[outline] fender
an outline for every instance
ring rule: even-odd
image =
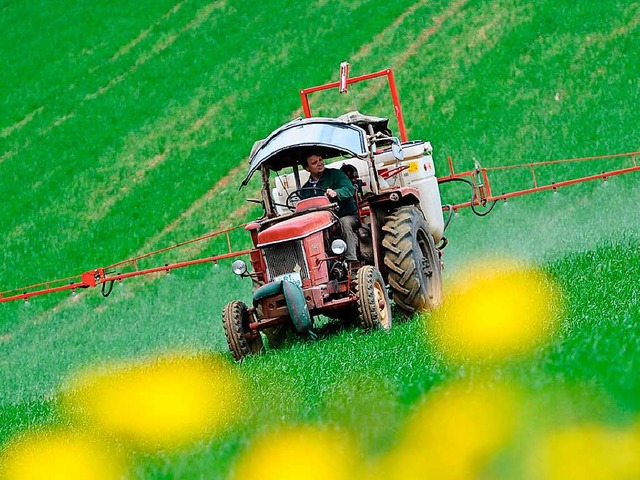
[[[413,187],[402,187],[392,190],[386,190],[375,196],[367,198],[363,203],[371,205],[386,204],[388,203],[393,204],[397,204],[398,206],[416,204],[420,202],[420,194],[418,189]]]
[[[253,301],[254,307],[258,305],[260,301],[271,296],[283,293],[286,301],[288,311],[295,329],[300,333],[304,333],[308,332],[312,325],[312,320],[305,300],[305,296],[301,287],[294,283],[285,280],[281,280],[264,285],[255,291],[253,297]]]

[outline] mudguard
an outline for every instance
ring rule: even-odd
[[[297,284],[284,280],[282,283],[282,288],[287,305],[288,310],[295,328],[300,333],[307,333],[312,325],[311,316],[308,310],[302,288]]]
[[[264,299],[271,296],[282,293],[282,281],[280,280],[278,281],[271,282],[262,286],[255,290],[253,294],[253,305],[256,306]]]
[[[264,299],[277,294],[283,293],[287,304],[287,308],[293,324],[296,330],[300,333],[307,333],[310,329],[312,325],[311,316],[308,310],[302,289],[299,285],[285,280],[280,280],[263,285],[256,290],[253,295],[253,303],[255,307]]]

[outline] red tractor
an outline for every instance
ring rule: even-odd
[[[262,180],[261,201],[265,212],[263,217],[247,225],[254,247],[251,253],[251,270],[241,259],[233,263],[235,274],[250,277],[254,283],[253,297],[249,306],[241,301],[232,301],[223,308],[223,325],[230,350],[237,361],[264,348],[261,332],[267,337],[270,347],[277,346],[286,332],[292,330],[301,335],[313,335],[314,317],[319,315],[342,320],[356,319],[363,329],[391,329],[392,319],[388,290],[399,309],[407,314],[436,307],[442,298],[441,251],[437,246],[446,244],[441,201],[429,142],[402,142],[388,131],[387,119],[352,112],[337,118],[300,118],[286,124],[255,145],[249,159],[249,168],[243,186],[259,171]],[[356,172],[359,179],[357,183],[357,261],[346,261],[345,233],[336,212],[336,205],[321,191],[315,197],[303,198],[303,185],[310,173],[300,167],[301,159],[318,152],[331,168],[344,167]]]

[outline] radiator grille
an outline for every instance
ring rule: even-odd
[[[302,241],[298,240],[264,247],[264,253],[270,279],[274,278],[281,275],[298,271],[303,279],[309,279],[307,264],[303,250]]]

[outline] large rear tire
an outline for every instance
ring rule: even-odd
[[[378,269],[372,266],[367,265],[359,269],[356,276],[355,289],[357,298],[358,320],[361,326],[366,330],[375,329],[381,329],[387,331],[392,327],[392,317],[389,299],[384,281]]]
[[[410,315],[417,311],[434,309],[442,301],[442,278],[440,258],[428,225],[421,211],[416,206],[405,206],[399,208],[390,215],[385,218],[384,235],[382,244],[385,251],[385,257],[384,262],[389,270],[388,280],[392,290],[392,297],[396,304],[405,314]]]
[[[239,361],[251,354],[256,354],[262,352],[264,345],[259,332],[251,332],[249,325],[249,316],[246,304],[240,301],[231,301],[223,308],[222,317],[225,334],[229,348],[235,360]]]

